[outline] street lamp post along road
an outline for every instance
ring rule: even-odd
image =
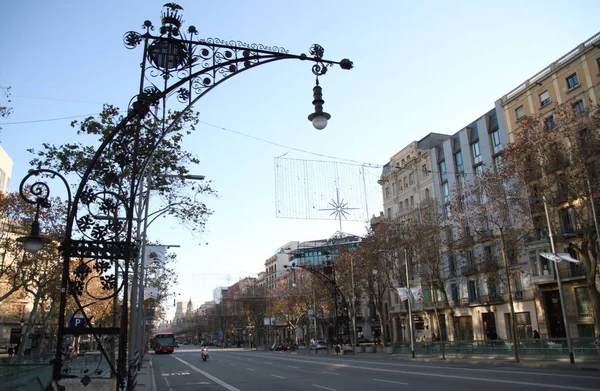
[[[564,291],[557,261],[553,259],[551,261],[554,265],[554,267],[559,294],[562,316],[564,325],[568,351],[571,364],[575,364],[572,342],[566,309],[566,305],[564,295]],[[556,256],[556,252],[553,233],[552,229],[547,200],[545,196],[539,197],[511,197],[508,199],[526,199],[534,201],[539,201],[543,202],[544,210],[551,250],[552,254]]]
[[[193,25],[183,30],[182,7],[174,3],[166,3],[161,14],[161,25],[156,36],[155,27],[150,20],[143,21],[142,32],[128,31],[123,39],[127,49],[143,46],[139,89],[122,120],[103,139],[84,171],[73,197],[69,196],[69,205],[61,248],[63,261],[61,279],[56,357],[53,363],[52,382],[56,388],[64,387],[60,383],[65,375],[67,356],[64,344],[66,335],[92,334],[97,341],[102,360],[106,360],[111,372],[116,375],[116,390],[133,390],[137,370],[127,349],[129,333],[129,270],[139,257],[140,249],[133,230],[135,210],[141,211],[137,197],[147,174],[146,170],[154,152],[169,133],[176,129],[183,115],[208,92],[232,77],[259,66],[282,60],[299,60],[313,63],[311,70],[316,79],[313,95],[314,112],[308,118],[318,130],[324,128],[331,116],[323,110],[322,89],[319,82],[329,68],[338,65],[345,70],[352,69],[353,63],[349,60],[333,61],[324,59],[324,48],[317,44],[311,46],[308,54],[292,55],[285,48],[208,38],[199,40],[197,30]],[[96,327],[93,321],[95,314],[90,311],[94,304],[114,300],[113,319],[120,321],[110,327]],[[73,328],[66,321],[67,295],[71,298],[76,308],[85,320],[84,328]],[[83,384],[105,381],[103,374],[88,370],[70,371],[69,376],[79,376]],[[39,222],[36,218],[29,239],[22,240],[40,250]],[[167,118],[166,103],[171,97],[184,105],[182,110]],[[92,279],[101,285],[102,295],[92,297],[87,289]],[[35,205],[44,208],[47,197],[39,196],[29,201]],[[99,213],[107,216],[126,217],[125,222],[116,218],[108,220],[95,218]],[[143,126],[151,118],[160,120],[161,127]],[[157,118],[152,108],[160,105],[162,118]],[[116,360],[110,361],[108,351],[116,352]],[[69,191],[68,183],[60,176],[64,183]],[[41,188],[42,184],[36,183],[35,188]],[[116,339],[116,346],[109,342]]]
[[[570,331],[567,315],[564,294],[561,277],[559,271],[558,262],[553,261],[553,265],[554,264],[561,305],[562,316],[566,334],[567,341],[567,345],[569,353],[570,363],[575,364]],[[544,195],[541,200],[543,201],[548,231],[548,234],[551,246],[551,250],[554,255],[556,252],[554,241],[548,209],[546,197]]]

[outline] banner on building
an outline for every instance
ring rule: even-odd
[[[155,262],[162,264],[166,264],[166,246],[145,246],[145,265],[150,265]]]
[[[154,287],[144,287],[144,300],[149,299],[157,299],[158,295],[158,288]]]
[[[403,287],[399,287],[397,288],[400,299],[402,301],[408,300],[409,296],[407,288]]]
[[[411,294],[416,301],[423,301],[423,295],[422,288],[420,287],[413,287],[415,288],[410,288],[411,292]]]

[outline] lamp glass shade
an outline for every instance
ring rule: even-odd
[[[316,130],[323,130],[327,125],[328,121],[326,117],[322,115],[316,115],[311,121],[313,125]]]
[[[33,237],[29,236],[24,242],[24,247],[28,252],[35,253],[39,251],[44,247],[44,243],[40,237]]]

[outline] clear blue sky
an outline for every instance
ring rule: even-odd
[[[493,107],[494,101],[599,30],[600,3],[596,0],[544,1],[390,1],[353,2],[333,0],[321,2],[255,1],[180,1],[186,24],[194,24],[202,36],[282,46],[294,53],[306,52],[313,42],[324,46],[326,58],[337,60],[348,57],[356,64],[352,72],[334,68],[321,79],[326,109],[333,116],[325,132],[315,132],[306,117],[312,110],[312,88],[315,82],[308,63],[292,61],[258,67],[221,85],[201,100],[196,108],[205,122],[311,152],[384,165],[396,151],[431,132],[454,133]],[[147,18],[157,25],[164,0],[116,1],[22,1],[4,2],[0,16],[1,41],[0,84],[12,86],[14,114],[5,123],[80,116],[100,112],[102,103],[111,103],[124,107],[137,90],[142,49],[126,50],[121,42],[125,31],[138,30]],[[185,300],[191,297],[196,305],[211,298],[211,289],[237,279],[263,270],[265,260],[286,241],[328,238],[339,228],[336,221],[279,220],[275,216],[275,187],[273,158],[280,155],[300,159],[316,159],[314,155],[298,153],[204,125],[184,143],[200,157],[202,163],[191,170],[212,179],[222,198],[205,200],[214,213],[203,236],[204,246],[174,224],[166,222],[152,226],[148,235],[167,244],[178,244],[180,285],[172,289]],[[30,157],[25,148],[39,148],[43,142],[62,143],[78,139],[68,120],[3,125],[2,145],[14,161],[12,191],[26,173]],[[364,223],[344,223],[344,231],[362,235]]]

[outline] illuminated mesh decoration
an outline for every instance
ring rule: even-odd
[[[343,163],[328,161],[306,160],[282,158],[275,158],[275,171],[276,217],[294,219],[337,220],[358,221],[368,221],[372,215],[378,215],[382,208],[382,198],[381,187],[377,182],[381,174],[381,168],[374,165]]]

